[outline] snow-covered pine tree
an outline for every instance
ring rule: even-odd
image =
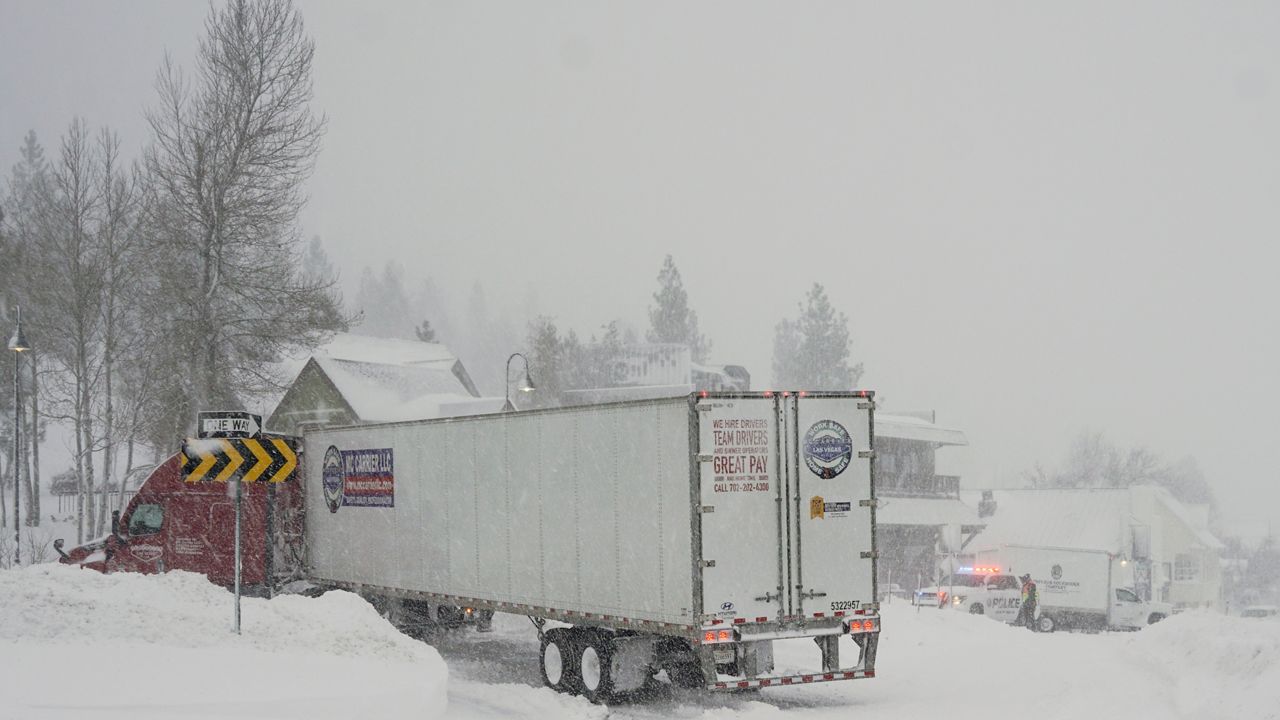
[[[850,365],[850,336],[847,317],[832,306],[822,285],[815,282],[799,307],[799,316],[794,320],[783,319],[775,328],[773,371],[773,386],[781,388],[816,390],[847,390],[855,388],[863,373],[863,364]]]
[[[649,308],[650,328],[646,336],[649,343],[681,343],[689,346],[692,360],[696,363],[706,362],[712,344],[699,330],[697,313],[689,307],[687,293],[683,286],[682,279],[671,255],[667,255],[657,277],[659,288],[653,295],[656,305]]]

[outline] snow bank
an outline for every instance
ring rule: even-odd
[[[1273,618],[1239,618],[1204,611],[1181,614],[1135,635],[1132,645],[1154,659],[1158,668],[1171,678],[1176,678],[1174,697],[1178,709],[1189,717],[1280,718],[1280,623]]]
[[[242,600],[242,636],[231,634],[233,596],[196,574],[177,572],[156,576],[100,573],[57,565],[40,565],[0,572],[0,674],[14,689],[0,706],[0,717],[42,718],[103,717],[173,717],[370,718],[403,715],[438,718],[445,710],[447,669],[436,651],[397,632],[366,603],[351,593],[332,592],[315,599],[294,596]]]

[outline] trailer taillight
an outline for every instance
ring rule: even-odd
[[[722,629],[718,630],[712,629],[706,629],[703,633],[702,638],[703,644],[712,644],[733,642],[737,641],[737,636],[734,630],[730,629]]]

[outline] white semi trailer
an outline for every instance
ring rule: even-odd
[[[403,622],[464,608],[527,615],[541,636],[541,672],[547,686],[599,702],[655,683],[663,670],[674,684],[725,690],[874,677],[878,636],[872,393],[699,393],[686,397],[415,422],[314,429],[304,432],[307,571],[314,581],[378,598]],[[812,666],[774,670],[773,641],[808,637],[814,641]]]

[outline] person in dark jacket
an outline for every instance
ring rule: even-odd
[[[1024,625],[1032,631],[1036,631],[1036,611],[1038,603],[1038,590],[1036,585],[1029,574],[1024,574],[1019,578],[1022,582],[1021,591],[1021,604],[1015,625]]]

